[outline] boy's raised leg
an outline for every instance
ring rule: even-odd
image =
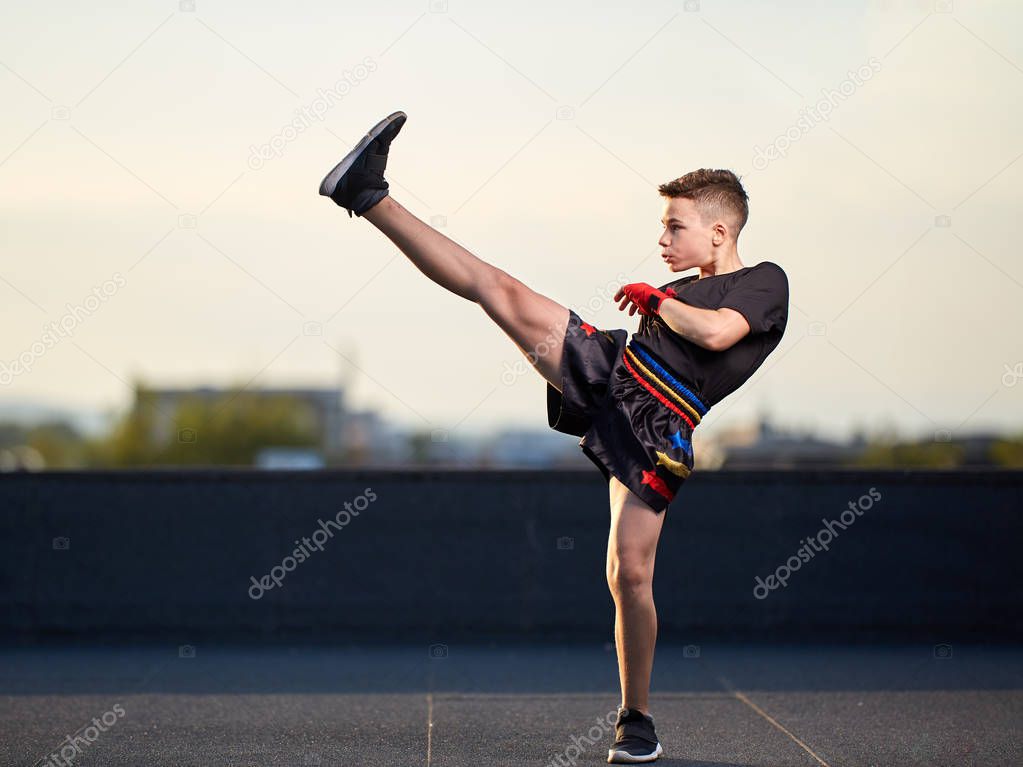
[[[388,195],[362,215],[389,238],[423,274],[439,285],[468,300],[478,303],[529,359],[539,373],[560,391],[562,387],[560,372],[562,346],[570,311],[559,303],[533,290],[503,270],[479,258],[411,213]]]

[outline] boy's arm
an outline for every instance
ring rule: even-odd
[[[621,300],[620,310],[629,307],[630,316],[638,310],[645,314],[658,314],[673,332],[702,347],[714,351],[721,351],[730,347],[750,332],[749,323],[740,312],[730,308],[706,309],[695,307],[678,300],[674,291],[669,287],[662,291],[645,283],[632,283],[619,289],[614,300]]]
[[[722,351],[729,348],[750,332],[750,328],[744,316],[733,309],[723,308],[714,310],[695,307],[675,299],[669,298],[662,301],[657,312],[671,330],[690,341],[711,351]]]

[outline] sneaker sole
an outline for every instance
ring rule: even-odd
[[[655,750],[652,754],[644,756],[631,755],[627,752],[613,749],[609,749],[608,763],[641,763],[650,762],[656,760],[663,752],[662,746],[658,743]]]
[[[399,119],[407,119],[407,115],[401,111],[397,111],[377,123],[366,135],[322,180],[319,189],[319,195],[330,197],[334,192],[340,180],[371,142],[381,134],[390,124]]]

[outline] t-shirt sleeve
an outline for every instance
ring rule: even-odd
[[[766,262],[758,268],[753,269],[741,277],[723,298],[719,308],[730,308],[742,314],[750,325],[751,333],[764,333],[773,329],[784,330],[787,322],[789,291],[787,277],[782,268],[771,262]]]

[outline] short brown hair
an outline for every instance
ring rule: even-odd
[[[672,181],[660,185],[658,191],[662,196],[672,198],[681,197],[693,200],[701,212],[701,217],[706,224],[710,218],[727,215],[732,219],[735,227],[734,233],[737,238],[748,218],[748,196],[739,179],[732,171],[721,169],[699,169],[690,172]]]

